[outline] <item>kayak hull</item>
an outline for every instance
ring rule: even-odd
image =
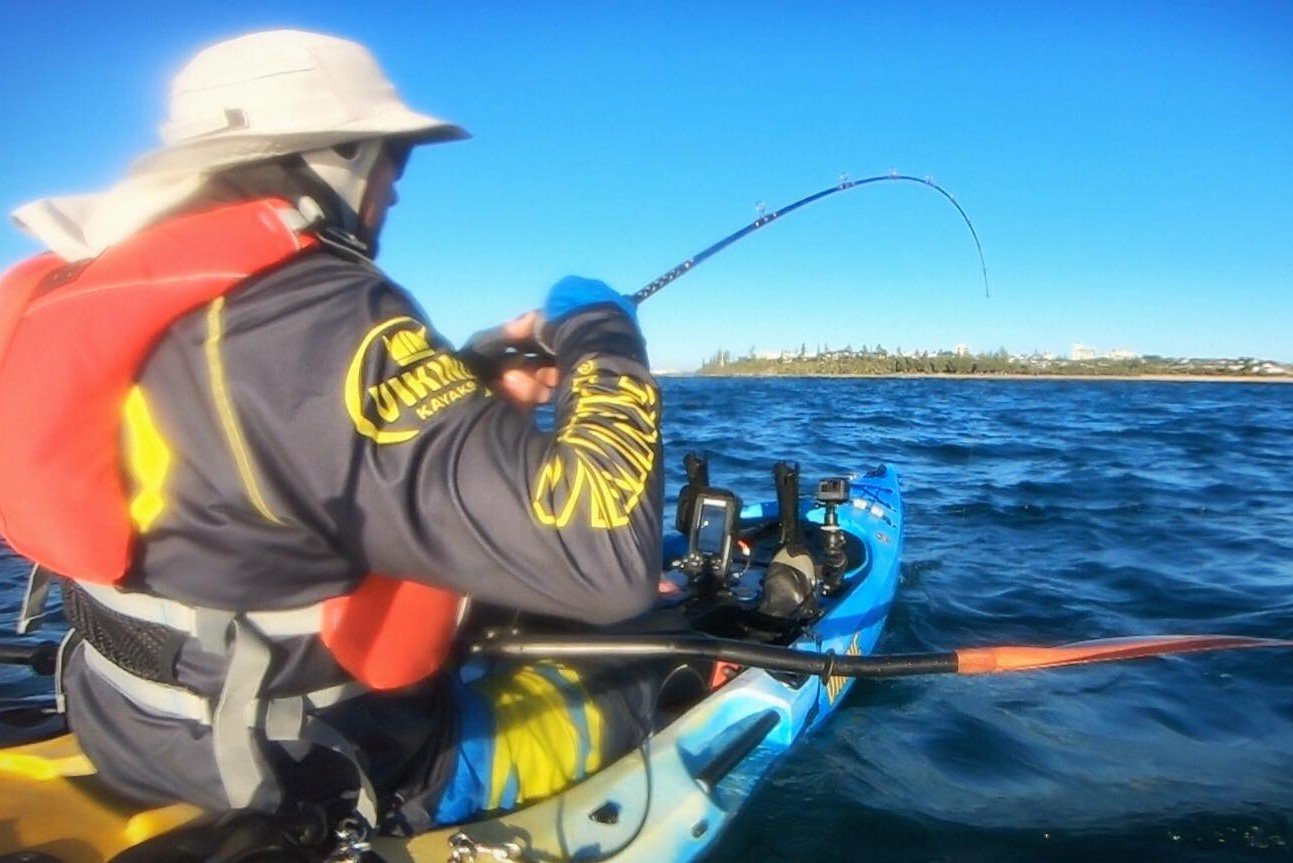
[[[406,839],[385,837],[374,840],[374,850],[385,861],[443,861],[449,858],[451,837],[460,833],[483,848],[514,843],[525,860],[690,861],[705,853],[782,754],[838,707],[853,684],[852,679],[776,673],[743,668],[631,752],[579,784],[546,801],[507,814]],[[197,819],[203,813],[185,804],[143,810],[117,798],[100,783],[71,734],[0,750],[0,855],[19,850],[38,851],[64,863],[104,863],[123,851]],[[853,481],[853,500],[838,507],[839,524],[866,549],[860,564],[845,575],[841,588],[822,601],[822,615],[803,628],[789,645],[801,650],[861,656],[874,652],[898,586],[902,544],[902,505],[895,472],[881,468]],[[744,507],[740,520],[751,523],[777,518],[775,502]],[[808,525],[823,523],[822,508],[800,507]]]
[[[500,847],[513,842],[526,860],[613,860],[617,863],[694,860],[708,850],[780,756],[839,706],[855,680],[774,674],[749,667],[632,752],[556,798],[493,819],[423,834],[410,840],[380,839],[373,845],[382,858],[393,863],[439,863],[447,859],[451,837],[461,832],[482,845]],[[845,655],[873,654],[898,587],[902,544],[902,509],[896,473],[891,470],[853,480],[854,502],[838,508],[841,527],[861,539],[869,558],[861,570],[848,574],[836,600],[827,600],[826,613],[794,642],[794,648]],[[776,517],[776,504],[762,504],[742,510],[742,520]],[[821,524],[823,510],[807,510],[806,521]]]

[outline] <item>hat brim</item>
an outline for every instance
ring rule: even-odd
[[[209,173],[236,166],[358,141],[386,138],[396,138],[414,145],[448,142],[470,138],[468,131],[454,123],[399,107],[369,116],[351,125],[313,131],[296,131],[286,134],[275,134],[271,131],[250,133],[242,130],[220,132],[147,153],[135,161],[130,170],[130,176],[158,174]]]

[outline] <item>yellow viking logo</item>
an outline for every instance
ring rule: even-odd
[[[390,357],[401,367],[406,367],[419,360],[428,357],[433,353],[426,337],[426,327],[424,326],[415,331],[406,329],[400,330],[392,335],[383,337]]]
[[[562,528],[580,511],[592,528],[611,529],[625,526],[643,494],[654,463],[659,440],[659,404],[656,389],[625,376],[602,373],[595,362],[588,359],[576,368],[570,382],[576,404],[562,427],[557,430],[557,440],[563,445],[540,467],[530,506],[539,523]]]
[[[479,383],[465,366],[451,354],[436,351],[429,344],[426,326],[407,315],[382,322],[369,331],[361,342],[350,364],[344,386],[344,400],[347,411],[358,432],[381,444],[395,444],[413,439],[429,420],[443,409],[478,390]]]

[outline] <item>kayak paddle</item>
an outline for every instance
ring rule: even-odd
[[[468,646],[471,655],[531,659],[610,657],[697,659],[721,661],[773,671],[819,675],[825,677],[890,678],[936,674],[968,675],[1032,670],[1226,649],[1271,648],[1293,648],[1293,640],[1225,635],[1171,635],[1099,639],[1052,646],[1003,646],[964,648],[956,651],[857,656],[826,653],[705,636],[633,635],[524,636],[491,635]],[[59,643],[45,642],[27,645],[0,642],[0,664],[27,665],[40,675],[53,674]]]
[[[20,644],[9,642],[0,642],[0,664],[28,666],[39,675],[48,676],[55,674],[59,642],[42,642],[31,644]]]
[[[550,637],[498,635],[473,643],[468,649],[475,655],[519,658],[624,657],[645,658],[654,657],[717,660],[774,671],[813,674],[825,677],[887,678],[934,674],[979,674],[1029,670],[1223,649],[1293,647],[1293,640],[1221,635],[1174,635],[1101,639],[1054,646],[1007,646],[968,648],[955,651],[861,656],[841,655],[703,636],[668,636],[595,635]]]
[[[859,656],[826,653],[705,636],[670,635],[592,635],[550,636],[491,635],[468,646],[471,655],[531,659],[610,657],[698,659],[721,661],[773,671],[819,675],[825,677],[888,678],[936,674],[968,675],[1022,671],[1226,649],[1271,648],[1293,648],[1293,640],[1227,635],[1171,635],[1099,639],[1052,646],[1023,645],[964,648],[955,651]],[[28,645],[0,642],[0,664],[25,665],[42,675],[52,675],[59,643],[46,641]]]

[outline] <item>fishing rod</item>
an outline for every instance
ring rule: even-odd
[[[702,263],[740,240],[799,209],[829,196],[860,187],[883,182],[900,182],[917,183],[938,193],[954,207],[969,230],[979,256],[985,296],[991,296],[985,258],[979,237],[968,215],[952,194],[931,179],[891,172],[855,180],[842,179],[839,183],[806,196],[771,212],[761,214],[758,218],[677,264],[628,297],[636,306],[640,304]],[[523,358],[531,360],[548,357],[547,351],[535,341],[518,343],[507,336],[503,325],[478,332],[468,339],[458,353],[459,358],[482,380],[496,379],[504,359]]]
[[[495,633],[471,644],[468,649],[472,655],[529,659],[611,657],[692,659],[722,661],[773,671],[818,675],[823,677],[892,678],[935,674],[980,674],[1031,670],[1224,649],[1293,648],[1293,640],[1223,635],[1171,635],[1091,640],[1054,646],[1005,646],[966,648],[953,651],[861,656],[843,655],[705,636],[681,635],[617,635],[527,636]]]
[[[931,179],[890,172],[857,180],[842,180],[838,184],[806,196],[777,210],[761,215],[757,219],[681,262],[631,295],[632,301],[638,305],[703,262],[745,237],[796,210],[829,196],[852,189],[880,182],[894,181],[918,183],[937,192],[954,206],[970,232],[980,259],[981,269],[986,296],[990,296],[986,262],[979,237],[968,215],[952,194]]]

